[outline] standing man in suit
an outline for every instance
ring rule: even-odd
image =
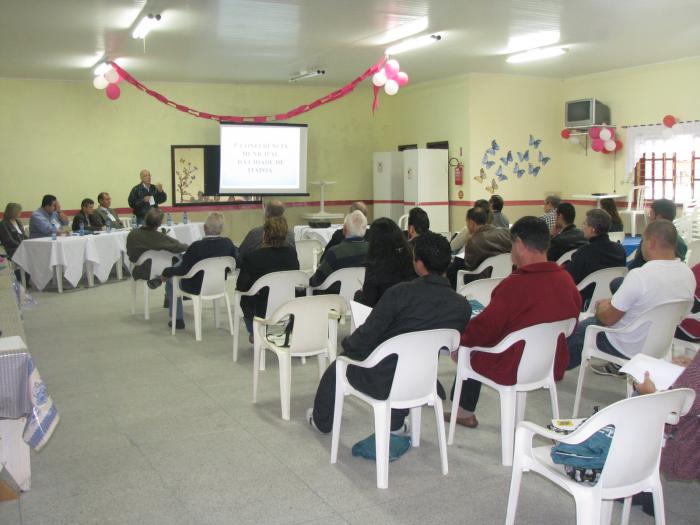
[[[157,207],[166,201],[167,196],[163,189],[162,184],[159,183],[154,185],[151,184],[151,174],[149,170],[143,169],[140,173],[141,182],[132,188],[128,198],[128,203],[137,219],[137,224],[141,225],[147,212],[153,207]]]
[[[123,229],[124,227],[116,211],[111,208],[111,196],[106,192],[101,192],[97,197],[99,206],[96,211],[95,215],[105,227],[110,222],[113,229]]]

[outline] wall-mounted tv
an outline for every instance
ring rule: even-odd
[[[610,110],[609,107],[594,98],[582,99],[565,102],[565,127],[572,128],[587,127],[606,124],[611,124]]]

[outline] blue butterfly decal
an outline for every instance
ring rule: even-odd
[[[495,179],[492,179],[491,185],[490,186],[486,186],[485,189],[488,192],[492,194],[499,189]]]
[[[538,175],[541,168],[540,166],[534,166],[530,163],[529,162],[528,169],[528,174],[530,174],[536,177]]]
[[[546,157],[540,150],[539,155],[539,162],[543,165],[541,166],[546,166],[546,165],[551,159],[550,157]]]
[[[528,161],[529,159],[529,150],[527,150],[523,153],[517,152],[519,162]]]
[[[513,159],[512,152],[509,150],[506,156],[500,158],[501,163],[506,166],[511,162],[513,162]]]
[[[518,178],[521,178],[525,173],[525,169],[520,169],[519,164],[515,162],[514,167],[513,174],[517,175]]]
[[[503,172],[502,166],[499,166],[496,172],[496,176],[498,177],[499,182],[502,182],[507,180],[508,179],[507,176],[504,175]]]
[[[486,169],[489,169],[495,165],[495,161],[491,161],[489,160],[487,155],[485,154],[482,160],[482,165],[486,167]]]
[[[541,139],[535,139],[530,133],[529,138],[529,145],[534,147],[536,149],[538,148],[542,141]]]
[[[495,151],[498,151],[500,148],[495,139],[492,139],[491,144],[491,149]]]

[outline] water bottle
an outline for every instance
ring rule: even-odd
[[[188,224],[188,214],[186,210],[183,214],[183,224]]]
[[[51,223],[51,239],[55,241],[57,238],[57,229],[55,223]]]
[[[112,223],[111,219],[107,218],[107,220],[106,229],[107,233],[111,233],[112,229]]]
[[[80,221],[79,230],[79,234],[80,236],[84,236],[85,234],[84,222],[82,221]]]
[[[169,212],[167,215],[167,225],[168,227],[172,227],[173,223],[171,214]]]
[[[137,218],[136,215],[133,215],[132,218],[131,227],[132,229],[136,229],[138,226],[137,222]]]

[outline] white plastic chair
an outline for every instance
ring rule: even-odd
[[[120,217],[120,219],[125,230],[126,229],[131,229],[132,225],[132,218],[130,217]]]
[[[464,284],[464,276],[469,275],[478,275],[485,271],[488,268],[492,268],[490,278],[504,278],[511,274],[513,265],[510,252],[486,258],[475,270],[461,270],[457,271],[456,288],[458,291]]]
[[[324,246],[318,239],[301,239],[295,243],[297,255],[300,266],[300,270],[312,275],[316,270],[320,256],[323,252]]]
[[[561,321],[535,325],[513,332],[492,348],[476,347],[471,348],[460,346],[458,354],[457,371],[449,431],[448,444],[453,444],[463,380],[472,379],[476,380],[498,391],[500,399],[501,415],[502,464],[508,466],[512,464],[514,434],[517,423],[524,419],[527,392],[543,388],[549,389],[553,417],[558,420],[559,412],[556,387],[553,370],[558,339],[561,334],[570,335],[575,325],[575,318]],[[521,340],[525,344],[519,365],[516,385],[501,385],[482,375],[472,369],[470,360],[472,352],[502,353]]]
[[[573,255],[576,251],[576,249],[575,249],[568,251],[561,256],[560,257],[556,262],[559,266],[563,265],[565,263],[570,261]]]
[[[176,300],[181,297],[191,297],[194,310],[195,332],[196,341],[202,341],[202,300],[213,300],[214,306],[215,327],[219,328],[219,315],[218,300],[223,298],[226,306],[228,317],[230,334],[234,335],[230,300],[226,291],[226,270],[234,272],[236,264],[234,257],[212,257],[197,262],[186,275],[172,277],[173,301],[171,318],[172,334],[175,335],[176,323]],[[180,280],[194,277],[198,272],[203,272],[202,286],[199,294],[191,294],[184,291],[180,288]]]
[[[610,232],[608,234],[610,241],[615,242],[621,243],[623,242],[625,237],[625,233],[623,232]]]
[[[362,361],[356,361],[341,355],[336,360],[336,386],[334,416],[332,434],[331,463],[335,464],[337,460],[342,415],[345,395],[353,395],[371,406],[374,413],[376,448],[377,487],[381,489],[388,488],[388,475],[391,409],[410,409],[411,427],[411,442],[413,447],[418,447],[420,443],[421,407],[426,404],[434,407],[443,476],[448,474],[448,465],[443,416],[442,402],[437,393],[437,374],[439,350],[446,346],[451,352],[458,347],[460,335],[456,330],[446,329],[439,329],[408,333],[396,336],[386,341],[376,348],[368,358]],[[353,388],[346,378],[347,365],[351,365],[363,368],[372,368],[385,358],[393,354],[399,356],[389,397],[385,400],[377,400]]]
[[[700,262],[700,240],[693,240],[688,246],[688,254],[686,257],[686,261],[687,265],[691,268]]]
[[[169,251],[149,250],[142,254],[136,262],[131,267],[132,272],[134,266],[140,266],[150,259],[151,263],[149,280],[157,277],[161,275],[164,269],[173,265],[173,260],[179,256]],[[145,320],[150,320],[149,289],[145,281],[139,279],[135,279],[132,274],[132,290],[131,313],[135,315],[137,290],[137,282],[142,281],[143,285],[144,307],[144,316]]]
[[[233,341],[233,362],[237,361],[238,353],[240,325],[244,317],[240,303],[241,297],[255,295],[264,288],[268,288],[268,297],[265,318],[269,318],[271,314],[281,305],[295,298],[296,287],[304,288],[308,287],[308,275],[300,270],[285,271],[272,272],[261,277],[245,292],[236,290],[234,294]],[[261,369],[264,370],[264,357],[261,363]]]
[[[581,396],[585,374],[589,361],[593,357],[622,366],[626,363],[628,359],[616,357],[610,354],[603,352],[597,348],[596,340],[598,333],[616,333],[621,334],[635,332],[646,328],[647,334],[642,348],[632,354],[640,353],[657,358],[665,358],[671,349],[674,334],[677,326],[690,311],[692,305],[691,301],[669,301],[660,304],[646,311],[633,323],[627,327],[614,329],[609,327],[596,325],[588,326],[586,330],[573,410],[573,418],[578,417]],[[631,393],[631,386],[628,382],[627,389],[628,397]]]
[[[637,217],[642,216],[646,226],[646,214],[645,207],[646,203],[645,196],[647,188],[646,186],[641,185],[639,186],[635,186],[631,188],[627,198],[627,208],[618,213],[629,215],[631,226],[631,235],[636,237],[636,229]]]
[[[610,523],[614,499],[624,498],[621,525],[628,524],[632,496],[643,491],[652,491],[656,525],[665,525],[664,501],[659,466],[665,424],[677,422],[679,416],[685,415],[691,408],[696,394],[691,389],[681,388],[622,400],[607,407],[592,416],[571,434],[565,435],[551,431],[530,422],[521,422],[517,428],[512,476],[505,525],[514,525],[523,472],[533,471],[551,481],[572,495],[576,504],[576,525],[606,525]],[[554,464],[550,457],[551,445],[533,448],[533,437],[538,436],[565,443],[575,444],[580,443],[608,424],[615,427],[612,442],[600,477],[596,484],[578,483],[568,476],[561,465]]]
[[[585,313],[590,314],[594,313],[597,301],[612,297],[612,293],[610,289],[610,285],[611,281],[619,277],[624,277],[628,272],[627,267],[612,267],[599,270],[592,273],[585,277],[577,286],[578,291],[583,290],[594,283],[595,288]]]
[[[277,355],[279,363],[280,390],[282,419],[290,420],[291,366],[292,357],[305,357],[318,356],[319,377],[321,377],[328,365],[328,360],[333,361],[336,357],[338,319],[346,313],[347,306],[345,301],[336,294],[310,297],[300,297],[287,302],[280,306],[266,319],[254,317],[254,332],[253,403],[257,403],[257,393],[261,355],[267,348]],[[290,316],[294,316],[293,326],[288,347],[281,346],[267,335],[267,328],[278,324]],[[327,325],[327,330],[322,329]]]
[[[337,282],[340,282],[340,288],[339,295],[345,299],[348,303],[353,300],[356,292],[361,289],[364,283],[365,271],[365,267],[351,267],[349,268],[343,268],[336,270],[327,277],[324,282],[317,286],[309,286],[307,290],[307,295],[313,295],[313,291],[321,291],[327,289]]]
[[[479,279],[466,284],[459,288],[457,292],[469,300],[475,300],[482,304],[485,307],[490,303],[491,295],[495,287],[502,282],[505,278],[490,278],[486,279]]]
[[[409,216],[408,214],[404,214],[398,219],[397,224],[400,230],[403,231],[407,231],[408,229],[408,220]]]

